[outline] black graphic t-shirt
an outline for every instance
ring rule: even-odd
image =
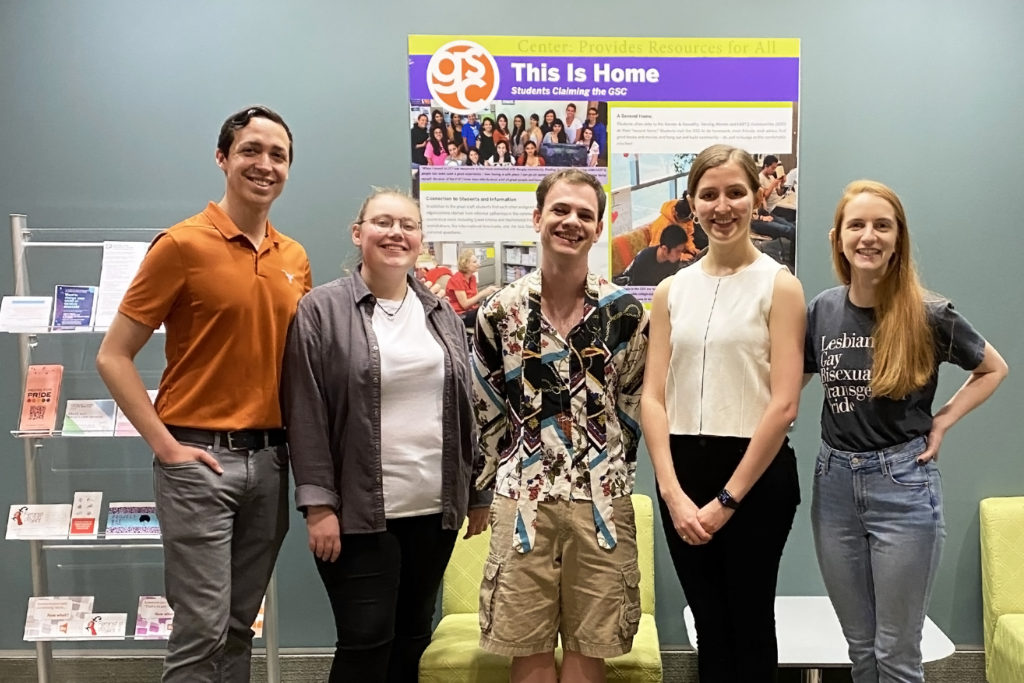
[[[932,424],[932,404],[937,386],[938,364],[949,361],[970,372],[982,362],[986,342],[964,317],[959,314],[948,301],[927,302],[936,351],[936,370],[927,384],[901,400],[872,397],[870,391],[873,339],[874,309],[856,307],[849,300],[846,286],[825,290],[810,302],[808,309],[804,372],[820,374],[824,391],[821,422],[823,440],[835,449],[858,452],[877,450],[905,442],[929,432]]]

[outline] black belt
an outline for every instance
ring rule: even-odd
[[[177,440],[181,441],[225,448],[230,451],[259,450],[285,444],[286,440],[286,431],[282,428],[264,430],[254,429],[249,429],[230,431],[218,431],[172,426],[168,425],[167,429]]]

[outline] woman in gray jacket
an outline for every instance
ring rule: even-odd
[[[419,658],[430,639],[436,595],[460,527],[471,504],[469,535],[484,530],[489,502],[472,488],[476,443],[465,327],[453,310],[411,275],[423,239],[419,208],[413,200],[397,191],[377,190],[365,200],[350,233],[363,259],[351,275],[317,287],[302,299],[288,335],[282,378],[282,397],[296,487],[296,505],[306,516],[310,547],[335,615],[337,646],[329,681],[416,681]]]

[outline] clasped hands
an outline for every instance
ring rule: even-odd
[[[675,529],[684,542],[690,545],[702,545],[708,543],[716,532],[720,530],[729,520],[735,511],[724,506],[715,498],[699,509],[688,496],[680,492],[674,501],[670,502],[666,500]]]

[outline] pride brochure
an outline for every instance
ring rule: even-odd
[[[15,504],[10,506],[7,522],[6,540],[16,540],[67,539],[73,505],[67,504]]]
[[[4,296],[0,302],[0,331],[15,332],[30,332],[45,331],[50,324],[53,297],[25,296]]]
[[[95,309],[97,286],[57,285],[55,289],[53,316],[52,326],[54,330],[91,330],[93,326],[93,318]]]
[[[590,269],[623,286],[648,303],[658,282],[676,269],[689,266],[706,239],[683,196],[695,155],[712,144],[722,143],[745,149],[764,170],[762,188],[797,167],[800,48],[799,39],[756,39],[410,35],[409,40],[409,128],[414,143],[422,137],[417,120],[426,113],[429,129],[438,114],[448,126],[461,127],[461,140],[475,138],[482,158],[507,135],[513,159],[496,154],[477,165],[445,157],[441,165],[424,164],[413,147],[411,170],[413,191],[420,201],[431,260],[455,271],[454,255],[465,246],[483,255],[477,286],[503,285],[533,268],[522,263],[520,246],[538,241],[532,222],[537,184],[558,167],[579,166],[599,180],[609,198],[599,239],[589,253]],[[752,228],[759,249],[796,270],[796,190],[785,180],[762,206],[765,214]],[[658,253],[661,232],[669,225],[676,225],[684,232],[684,252]],[[480,128],[509,129],[489,137],[469,123],[471,117]],[[644,249],[651,249],[633,270],[629,267]],[[518,122],[525,122],[525,134],[517,133]],[[527,154],[530,140],[537,153]],[[764,163],[775,156],[780,164]]]
[[[19,430],[27,432],[53,432],[56,423],[59,394],[63,371],[63,365],[32,365],[27,368],[26,381]]]
[[[155,502],[109,502],[106,532],[106,537],[160,538],[160,531],[156,511]]]
[[[75,399],[66,401],[65,414],[61,432],[63,436],[109,436],[114,432],[116,404],[113,399]]]
[[[25,622],[23,639],[28,641],[66,639],[75,635],[73,623],[92,611],[94,598],[90,596],[67,597],[61,596],[38,596],[29,598]]]

